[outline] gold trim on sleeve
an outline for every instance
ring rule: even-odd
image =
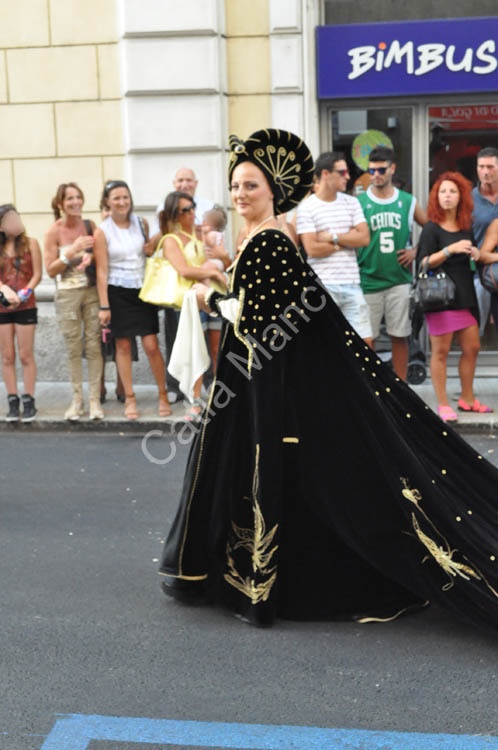
[[[250,376],[253,360],[253,349],[251,345],[240,332],[239,327],[244,306],[245,292],[244,288],[242,286],[239,291],[238,300],[239,306],[237,312],[237,317],[233,325],[234,327],[234,333],[237,339],[241,341],[248,350],[248,354],[247,369]]]
[[[282,440],[283,443],[299,444],[299,438],[295,437],[283,437]]]

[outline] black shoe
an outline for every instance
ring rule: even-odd
[[[117,390],[115,391],[116,395],[116,399],[121,403],[125,403],[126,397],[125,399],[125,394],[120,392]]]
[[[206,590],[204,581],[188,581],[167,576],[161,583],[161,587],[165,595],[185,604],[198,605],[206,603]]]
[[[33,421],[37,413],[37,410],[35,406],[35,399],[27,393],[22,396],[23,409],[22,420],[23,423],[28,423]]]
[[[18,422],[20,415],[20,410],[19,408],[20,404],[20,400],[17,394],[9,394],[7,398],[8,398],[8,402],[9,410],[5,420],[8,422]]]

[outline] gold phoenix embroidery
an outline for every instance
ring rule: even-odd
[[[259,487],[259,461],[260,447],[257,443],[256,448],[255,470],[253,476],[252,501],[254,520],[254,529],[241,528],[232,521],[232,529],[235,541],[233,545],[227,544],[227,555],[229,572],[224,575],[225,580],[250,599],[252,604],[267,601],[277,576],[277,566],[270,567],[273,556],[279,545],[271,546],[278,528],[278,523],[267,533],[264,518],[258,501]],[[251,553],[253,577],[248,576],[244,578],[236,569],[233,557],[233,552],[241,547]],[[256,575],[265,579],[257,584],[255,579]]]
[[[412,515],[412,523],[415,533],[432,557],[450,578],[449,582],[441,588],[445,591],[449,590],[455,585],[451,578],[460,577],[468,581],[472,578],[483,582],[490,591],[498,598],[498,593],[489,583],[479,569],[474,565],[467,564],[469,560],[462,553],[462,557],[466,562],[457,562],[454,557],[460,550],[452,549],[449,543],[426,514],[420,505],[422,498],[420,491],[414,488],[410,488],[406,478],[400,478],[404,488],[402,492],[403,496],[417,507],[419,511],[443,543],[438,545],[433,539],[423,532],[414,512]],[[422,562],[426,561],[430,556],[426,556]]]

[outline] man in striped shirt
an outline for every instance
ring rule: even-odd
[[[297,211],[297,231],[308,257],[308,261],[348,321],[369,346],[373,345],[368,305],[361,290],[356,248],[367,246],[371,238],[359,200],[345,193],[349,174],[348,168],[343,154],[336,152],[327,152],[320,155],[315,163],[315,174],[316,180],[314,193],[300,204]]]

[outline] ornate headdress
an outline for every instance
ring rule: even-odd
[[[269,183],[274,195],[274,206],[275,214],[286,213],[298,204],[312,187],[314,165],[310,151],[302,139],[289,131],[274,129],[263,129],[254,133],[244,142],[234,135],[229,136],[230,156],[228,175],[230,181],[234,169],[237,165],[245,161],[249,161],[261,169]]]

